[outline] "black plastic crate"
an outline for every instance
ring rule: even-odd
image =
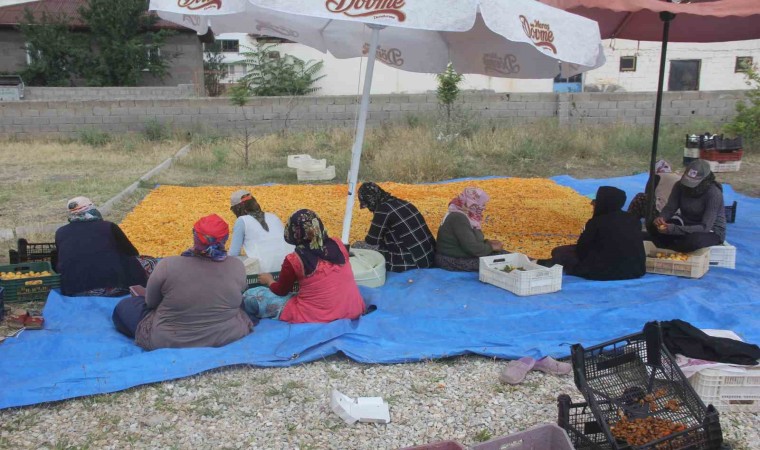
[[[19,239],[17,242],[17,251],[10,250],[9,253],[10,264],[15,264],[27,262],[41,262],[45,261],[50,262],[55,267],[55,260],[57,255],[57,251],[55,243],[30,243],[25,239]]]
[[[258,282],[259,275],[257,273],[252,275],[247,275],[247,279],[248,289],[256,287],[263,286],[262,284]],[[295,282],[291,292],[295,292],[294,293],[298,292],[299,288],[298,282]],[[279,278],[280,272],[272,272],[271,274],[276,282]]]
[[[692,148],[696,149],[700,148],[700,143],[701,139],[699,139],[703,136],[697,135],[688,135],[687,133],[684,147],[687,148]]]
[[[558,419],[557,424],[566,431],[572,443],[576,450],[612,450],[613,446],[609,441],[602,427],[597,421],[588,403],[572,403],[571,398],[567,395],[563,394],[558,397]]]
[[[718,412],[711,406],[706,407],[677,365],[674,358],[663,345],[659,323],[647,324],[642,333],[635,334],[588,348],[577,345],[572,346],[573,368],[575,383],[588,402],[596,418],[614,449],[720,450],[722,438]],[[684,430],[642,445],[634,446],[614,440],[611,428],[621,423],[623,415],[630,420],[652,418],[661,419],[686,426]]]
[[[737,210],[737,201],[735,201],[731,204],[733,205],[725,206],[725,215],[727,223],[735,223]]]
[[[4,295],[4,287],[0,286],[0,321],[3,320],[5,314]]]
[[[0,278],[0,287],[4,287],[4,300],[8,303],[19,303],[35,301],[45,301],[50,291],[60,287],[60,275],[54,272],[49,262],[29,262],[27,263],[13,264],[0,266],[0,272],[19,272],[23,273],[48,271],[51,275],[43,276],[37,276],[29,278],[9,279]]]

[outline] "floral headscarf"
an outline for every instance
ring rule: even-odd
[[[358,196],[360,204],[360,208],[367,208],[373,212],[382,204],[394,198],[391,194],[383,190],[383,189],[373,182],[364,182],[358,191]]]
[[[672,173],[672,168],[669,163],[665,160],[660,159],[662,160],[657,161],[656,165],[655,166],[655,173],[659,174],[662,173]]]
[[[329,238],[322,222],[314,211],[303,209],[294,213],[290,218],[284,233],[284,238],[287,243],[295,246],[295,251],[303,262],[305,275],[310,276],[316,269],[320,259],[335,264],[341,265],[346,262],[343,254],[335,241]]]
[[[475,229],[482,229],[483,214],[486,204],[490,198],[482,189],[473,187],[468,187],[457,197],[451,200],[448,209],[449,213],[461,213],[467,216],[471,226]]]
[[[193,257],[205,257],[217,262],[225,260],[227,256],[225,245],[229,236],[229,227],[225,221],[218,215],[214,214],[202,218],[196,222],[193,228],[194,246],[182,253],[182,256]]]
[[[85,197],[80,196],[72,199],[67,202],[68,215],[68,222],[80,222],[97,221],[102,220],[102,215],[95,207],[91,200]]]

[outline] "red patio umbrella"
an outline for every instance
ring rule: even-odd
[[[660,123],[665,68],[668,42],[719,42],[760,39],[760,0],[538,0],[544,3],[598,21],[602,39],[624,39],[662,42],[658,87],[655,112],[654,127],[649,180],[647,185],[648,205],[648,216],[651,221],[654,208],[654,178]]]

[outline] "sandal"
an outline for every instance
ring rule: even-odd
[[[533,370],[535,370],[554,375],[564,375],[569,374],[572,370],[572,365],[568,363],[558,361],[549,356],[540,359],[534,364]]]
[[[29,315],[25,309],[20,309],[16,308],[11,310],[7,317],[7,324],[9,328],[16,329],[20,329],[25,327],[25,322]]]
[[[29,311],[29,315],[27,317],[24,322],[24,328],[31,330],[38,330],[43,328],[44,323],[44,319],[41,314],[37,311]]]
[[[499,378],[502,383],[507,384],[518,384],[524,380],[527,374],[535,365],[535,360],[531,357],[524,357],[517,360],[510,361],[502,371]]]

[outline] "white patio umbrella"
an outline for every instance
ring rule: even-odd
[[[348,242],[371,89],[374,64],[376,59],[392,67],[411,72],[440,73],[451,63],[459,73],[516,78],[553,78],[562,71],[563,76],[570,76],[603,65],[604,58],[598,25],[594,21],[530,0],[151,0],[150,6],[161,18],[186,26],[203,35],[211,29],[215,34],[238,32],[262,34],[295,41],[324,52],[328,51],[338,58],[367,57],[366,74],[348,180],[348,193],[342,233],[343,242]],[[368,43],[365,37],[367,26],[372,32]]]

